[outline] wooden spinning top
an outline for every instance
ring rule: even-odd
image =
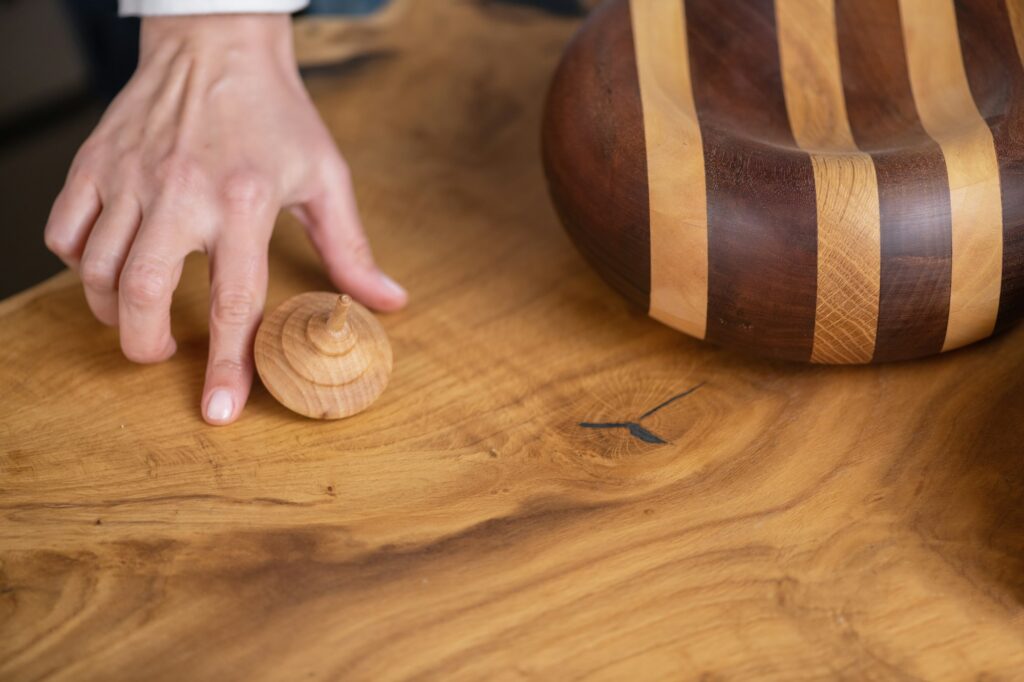
[[[347,296],[324,292],[311,292],[297,295],[286,301],[264,319],[257,333],[254,352],[256,368],[267,389],[280,403],[300,414],[317,419],[339,419],[361,412],[375,401],[387,385],[392,368],[392,351],[384,329],[370,312]]]

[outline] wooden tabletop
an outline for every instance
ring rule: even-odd
[[[190,259],[173,307],[179,354],[159,366],[134,366],[121,356],[115,332],[93,321],[74,277],[64,274],[0,306],[0,680],[447,679],[1005,679],[1024,671],[1024,329],[930,361],[837,369],[748,359],[687,338],[630,309],[581,260],[558,225],[545,190],[539,159],[539,112],[552,68],[577,22],[506,3],[416,2],[397,24],[385,50],[310,76],[309,86],[353,168],[363,215],[382,265],[411,289],[409,309],[381,319],[394,344],[395,370],[389,388],[369,412],[338,422],[315,422],[290,414],[257,385],[240,423],[222,429],[206,426],[198,411],[207,344],[205,261]],[[283,217],[272,246],[270,307],[298,292],[329,287],[297,224]]]

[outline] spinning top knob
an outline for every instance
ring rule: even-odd
[[[383,328],[370,312],[347,296],[323,292],[312,292],[298,295],[286,301],[264,319],[256,335],[254,355],[257,370],[268,391],[286,407],[305,416],[322,419],[339,419],[361,412],[376,400],[386,387],[392,368],[392,351]]]

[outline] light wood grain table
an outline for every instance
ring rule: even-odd
[[[178,356],[159,366],[135,367],[120,355],[115,333],[92,320],[73,276],[64,274],[0,306],[0,680],[598,679],[1010,679],[1024,675],[1024,329],[935,360],[870,368],[828,368],[765,363],[692,341],[628,309],[587,267],[560,230],[547,198],[539,164],[538,121],[547,79],[576,22],[498,3],[420,2],[400,20],[386,52],[310,76],[310,88],[353,167],[363,214],[381,263],[409,286],[413,299],[407,311],[382,318],[396,350],[393,382],[372,410],[346,421],[320,423],[292,416],[257,385],[242,421],[225,429],[205,426],[198,412],[207,341],[205,262],[190,260],[173,305]],[[270,304],[329,285],[294,221],[283,218],[272,246]]]

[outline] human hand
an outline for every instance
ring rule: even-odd
[[[300,80],[293,55],[288,15],[222,15],[148,18],[143,21],[139,65],[134,76],[111,105],[74,160],[65,185],[55,201],[44,235],[48,247],[81,276],[90,309],[101,322],[119,327],[121,349],[130,360],[145,363],[164,361],[177,350],[170,328],[170,305],[187,253],[204,250],[210,257],[211,296],[209,357],[202,400],[203,415],[212,425],[234,422],[246,402],[253,377],[252,344],[265,301],[268,244],[279,208],[288,207],[304,223],[334,285],[372,308],[391,312],[405,305],[406,292],[376,267],[360,222],[346,166]]]

